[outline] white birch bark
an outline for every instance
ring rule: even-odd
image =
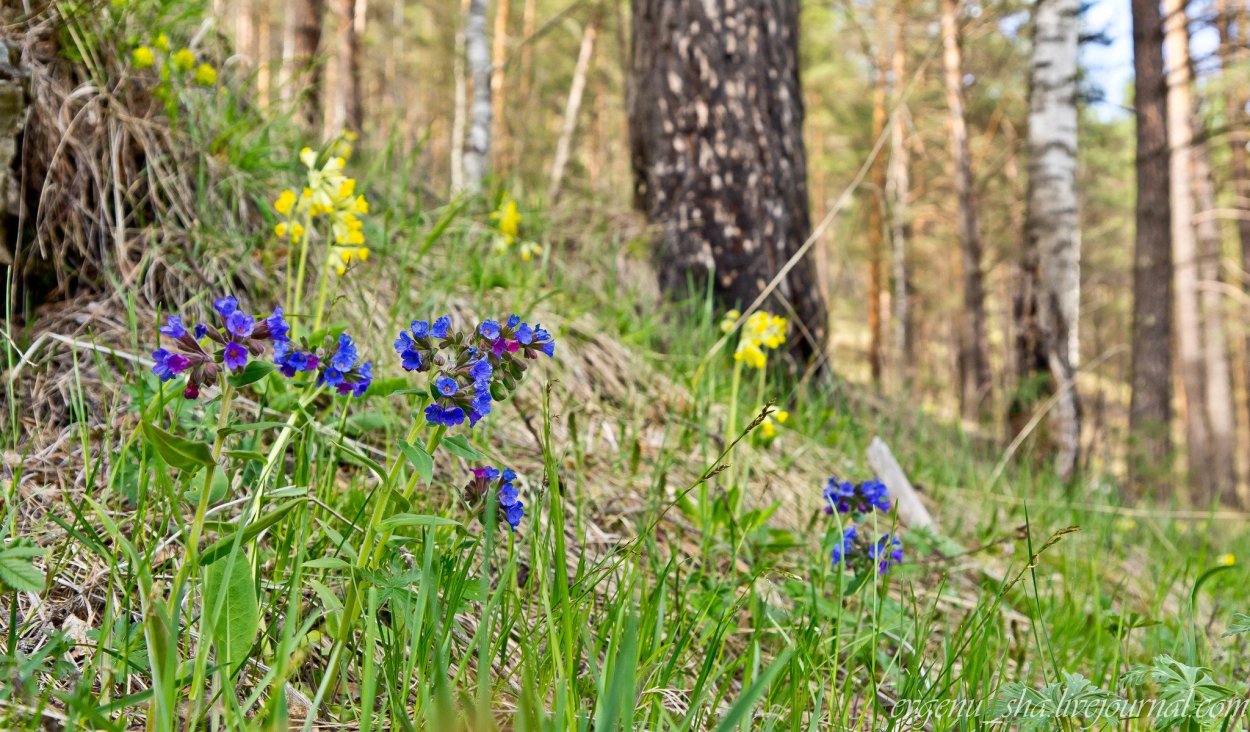
[[[1025,228],[1026,242],[1036,257],[1039,272],[1035,289],[1038,333],[1037,343],[1044,352],[1057,398],[1051,414],[1056,444],[1056,471],[1065,478],[1073,473],[1079,460],[1081,420],[1080,405],[1074,381],[1079,358],[1080,251],[1081,243],[1077,190],[1078,115],[1076,106],[1078,62],[1079,0],[1039,0],[1035,6],[1033,47],[1030,65],[1030,104],[1028,120],[1029,188]]]
[[[451,190],[454,195],[464,189],[464,167],[465,133],[467,110],[467,87],[465,73],[465,59],[466,37],[465,26],[470,0],[463,0],[460,22],[454,41],[454,54],[453,64],[454,86],[453,119],[452,123],[450,160],[451,164]]]
[[[465,26],[465,49],[468,68],[473,80],[472,100],[469,111],[467,138],[463,160],[465,190],[471,193],[480,193],[489,165],[492,111],[490,46],[487,36],[486,0],[469,0]]]

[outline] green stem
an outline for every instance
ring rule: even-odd
[[[344,649],[352,628],[359,617],[361,585],[354,581],[348,585],[338,631],[323,678],[306,719],[304,730],[310,730],[317,711],[327,692],[336,683]],[[378,534],[377,526],[383,519],[390,501],[390,489],[398,479],[404,461],[402,456],[398,456],[391,468],[383,485],[383,495],[375,498],[372,512],[364,530],[364,538],[358,552],[355,567],[358,571],[367,569],[381,559],[383,550],[392,533],[389,529]],[[446,427],[441,425],[433,430],[425,444],[427,454],[433,455],[446,432]],[[402,495],[406,500],[411,498],[419,481],[419,475],[414,470],[409,478]],[[413,426],[408,436],[409,443],[416,437],[422,424],[419,420]]]
[[[328,284],[330,267],[328,262],[323,262],[318,287],[318,293],[313,332],[319,331],[323,325],[325,313],[325,306],[328,290]]]
[[[311,226],[311,217],[305,213],[305,223],[300,244],[300,252],[294,289],[295,294],[293,300],[294,304],[292,309],[293,317],[301,319],[304,315],[301,309],[304,278],[306,269],[310,239],[312,235]]]

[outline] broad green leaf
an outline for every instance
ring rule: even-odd
[[[163,459],[171,466],[183,469],[196,470],[213,464],[212,452],[206,444],[178,437],[145,421],[142,426],[147,441],[157,449]]]
[[[301,504],[303,500],[291,500],[262,515],[256,520],[250,523],[242,529],[242,535],[239,539],[241,545],[247,544],[263,531],[276,524],[295,508]],[[212,564],[229,553],[235,542],[237,531],[220,538],[204,550],[200,557],[200,565]]]
[[[409,443],[401,439],[398,442],[398,446],[413,466],[422,480],[427,483],[431,482],[433,475],[433,459],[423,448]]]
[[[324,557],[305,561],[302,565],[307,569],[332,569],[336,570],[345,569],[350,569],[352,565],[343,559],[336,557]]]
[[[0,549],[0,591],[40,592],[45,585],[45,577],[42,571],[34,565],[33,560],[44,555],[44,550],[27,539],[17,539]]]
[[[365,396],[376,397],[394,395],[407,388],[409,383],[407,379],[403,377],[394,377],[388,378],[375,379],[371,384]],[[423,390],[411,390],[414,391],[425,391]]]
[[[276,370],[277,366],[270,362],[253,359],[240,371],[228,377],[231,385],[237,388],[249,385],[261,380],[271,373]]]
[[[228,435],[253,431],[279,428],[287,426],[287,422],[283,421],[262,421],[252,423],[232,425],[228,425],[218,430],[218,434],[223,435]]]
[[[267,456],[257,451],[243,450],[227,450],[226,455],[233,458],[248,461],[264,463],[268,460]]]
[[[247,557],[242,551],[232,557],[228,556],[208,566],[205,573],[204,607],[202,611],[209,614],[212,624],[214,643],[219,663],[226,664],[232,673],[247,659],[259,627],[259,608]]]
[[[483,459],[485,455],[472,446],[467,439],[462,435],[454,435],[443,439],[441,444],[447,448],[452,453],[469,461],[477,461]]]

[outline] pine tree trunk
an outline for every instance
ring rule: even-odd
[[[361,60],[360,41],[363,30],[366,0],[335,0],[336,30],[336,52],[334,78],[334,94],[325,130],[327,137],[335,135],[344,130],[350,130],[358,133],[362,131],[363,121],[363,106],[361,90]]]
[[[1025,388],[1040,375],[1048,384],[1048,392],[1057,396],[1051,414],[1056,473],[1066,479],[1074,473],[1080,457],[1081,408],[1075,381],[1079,352],[1080,250],[1081,244],[1077,189],[1078,114],[1077,97],[1079,0],[1038,0],[1034,12],[1034,31],[1030,73],[1030,105],[1028,123],[1029,177],[1025,235],[1026,261],[1018,315],[1018,365]]]
[[[1230,152],[1230,174],[1234,197],[1234,209],[1237,213],[1236,225],[1244,272],[1250,272],[1250,167],[1246,147],[1250,139],[1250,118],[1245,111],[1250,99],[1250,94],[1244,86],[1230,84],[1225,87],[1225,104]],[[1250,39],[1250,17],[1247,13],[1247,4],[1243,1],[1233,0],[1236,10],[1230,6],[1229,0],[1217,0],[1218,26],[1220,36],[1219,55],[1226,75],[1238,65],[1237,50]],[[1244,365],[1248,396],[1250,393],[1250,332],[1245,341],[1246,361]],[[1246,292],[1250,295],[1250,279],[1245,279],[1243,285]]]
[[[464,156],[465,148],[465,131],[467,124],[467,84],[465,66],[466,33],[465,28],[470,4],[470,0],[462,0],[458,29],[454,39],[453,63],[454,93],[450,159],[451,169],[451,190],[454,195],[465,188]]]
[[[261,108],[267,107],[271,103],[272,71],[272,9],[270,0],[259,0],[257,22],[257,56],[256,60],[257,68],[257,95]]]
[[[992,395],[992,377],[989,364],[986,337],[985,290],[981,265],[982,253],[977,214],[975,182],[972,169],[963,100],[963,75],[958,23],[961,0],[942,0],[941,26],[944,50],[943,57],[944,76],[948,106],[955,187],[958,204],[959,235],[961,240],[964,295],[964,309],[959,327],[959,365],[961,410],[965,418],[978,421],[985,416],[986,406]]]
[[[905,391],[909,391],[912,383],[913,344],[909,305],[907,251],[907,242],[911,234],[908,210],[910,186],[909,156],[905,108],[903,104],[906,85],[906,50],[904,29],[907,17],[906,0],[897,1],[894,23],[895,38],[891,66],[894,88],[894,108],[891,132],[890,164],[887,188],[891,210],[894,347],[898,378]]]
[[[505,105],[505,76],[507,57],[508,28],[511,0],[496,0],[497,3],[492,41],[492,70],[491,74],[492,110],[492,132],[491,136],[497,168],[508,165],[505,156],[506,134],[504,113]]]
[[[585,89],[587,76],[590,68],[600,19],[597,13],[585,26],[564,115],[562,129],[557,145],[551,173],[547,198],[549,205],[555,203],[560,194],[565,168],[569,159],[572,141],[576,130],[577,119]]]
[[[802,135],[803,111],[797,59],[799,0],[744,0],[730,5],[685,0],[634,0],[633,8],[631,80],[629,98],[631,145],[636,203],[658,230],[658,261],[662,288],[679,297],[704,290],[710,279],[713,293],[726,306],[750,306],[810,236],[805,148]],[[821,351],[827,327],[825,305],[816,280],[814,258],[804,256],[795,263],[773,294],[772,310],[797,315],[798,335],[790,340],[800,356]]]
[[[1158,0],[1132,0],[1133,35],[1134,39],[1137,192],[1133,298],[1132,353],[1132,389],[1130,409],[1130,478],[1134,486],[1158,493],[1167,487],[1170,470],[1171,444],[1170,436],[1172,359],[1171,344],[1172,265],[1171,261],[1166,83],[1163,62],[1163,25]]]
[[[322,33],[322,18],[326,0],[293,0],[289,13],[295,20],[292,61],[294,70],[289,83],[303,91],[299,103],[299,114],[306,126],[311,129],[317,129],[322,119],[322,63],[318,57]]]
[[[468,120],[467,141],[464,153],[464,188],[472,194],[481,192],[490,162],[491,131],[492,117],[490,52],[486,18],[487,0],[469,0],[465,24],[465,46],[467,63],[473,86]]]
[[[1193,177],[1193,115],[1192,78],[1189,65],[1189,43],[1185,0],[1165,0],[1165,54],[1169,60],[1167,104],[1168,137],[1170,146],[1170,184],[1172,215],[1171,227],[1176,306],[1176,339],[1180,373],[1183,389],[1187,463],[1191,485],[1200,486],[1215,478],[1211,469],[1213,456],[1206,410],[1206,393],[1204,337],[1198,285],[1198,253],[1195,235]]]

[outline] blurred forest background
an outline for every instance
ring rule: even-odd
[[[1174,470],[1190,473],[1189,498],[1245,505],[1250,498],[1246,266],[1250,259],[1246,153],[1247,27],[1245,0],[1176,1],[1164,8],[1133,4],[1136,44],[1130,44],[1129,7],[1123,3],[884,1],[801,3],[797,26],[809,206],[819,238],[811,252],[828,312],[828,357],[836,374],[951,417],[962,415],[991,442],[1026,437],[1055,443],[1061,459],[1124,475],[1134,464],[1143,491]],[[525,0],[418,2],[410,0],[217,0],[213,9],[236,48],[228,73],[255,77],[258,105],[294,109],[309,129],[329,137],[346,128],[412,166],[413,185],[444,199],[467,185],[481,134],[488,134],[488,163],[496,185],[568,230],[594,218],[645,248],[648,234],[632,216],[638,160],[630,135],[630,94],[652,95],[635,64],[647,49],[646,30],[626,2]],[[1030,91],[1064,63],[1073,69],[1040,105],[1070,106],[1076,117],[1074,178],[1060,186],[1076,197],[1077,219],[1029,200],[1047,140],[1030,140]],[[1077,389],[1054,388],[1065,379],[1039,352],[1033,293],[1050,286],[1047,242],[1025,232],[1054,229],[1069,244],[1067,296],[1080,304],[1063,356]],[[1059,43],[1057,68],[1033,39],[1040,18]],[[1137,106],[1129,48],[1154,78],[1137,74],[1150,99]],[[490,104],[489,130],[474,131],[475,105]],[[1166,131],[1148,122],[1167,96]],[[1138,174],[1148,182],[1138,207]],[[1148,120],[1138,141],[1138,114]]]

